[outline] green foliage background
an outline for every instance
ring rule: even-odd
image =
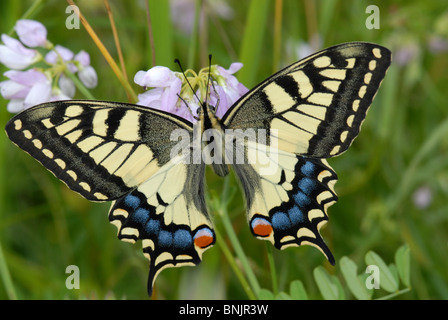
[[[436,38],[448,41],[448,9],[444,0],[433,1],[285,0],[230,0],[225,2],[233,9],[233,17],[226,21],[210,10],[195,32],[187,34],[171,21],[169,0],[149,0],[154,41],[154,53],[151,49],[144,1],[110,1],[110,5],[119,35],[128,77],[134,90],[139,94],[140,88],[132,82],[135,72],[151,68],[153,53],[156,63],[175,69],[174,58],[180,59],[186,68],[199,69],[207,65],[207,54],[212,53],[214,63],[227,67],[234,61],[244,62],[244,67],[236,76],[249,88],[284,66],[298,60],[296,50],[302,42],[310,44],[315,34],[319,35],[321,44],[313,50],[348,41],[371,41],[391,48],[395,59],[371,108],[360,136],[345,155],[329,161],[340,177],[336,189],[340,199],[329,211],[330,221],[322,233],[338,261],[335,268],[328,265],[321,253],[310,247],[292,248],[267,254],[269,250],[265,243],[252,237],[246,222],[243,200],[234,176],[229,179],[230,188],[237,190],[228,207],[229,218],[265,297],[272,297],[270,291],[300,291],[299,279],[310,299],[321,299],[322,295],[312,273],[324,271],[342,279],[340,259],[345,255],[355,262],[360,274],[367,268],[363,258],[372,249],[388,263],[393,262],[395,253],[404,243],[409,246],[411,258],[411,289],[396,298],[417,299],[448,299],[448,210],[447,205],[448,181],[448,53],[431,51],[429,43]],[[107,298],[146,299],[147,260],[142,255],[140,244],[132,245],[117,240],[115,227],[108,223],[107,215],[109,204],[92,204],[69,190],[29,156],[10,143],[5,134],[0,134],[0,245],[3,255],[0,262],[0,299],[100,299]],[[68,30],[65,26],[67,2],[59,1],[0,1],[0,32],[9,33],[17,20],[31,7],[28,17],[40,21],[47,27],[49,40],[77,52],[82,49],[90,52],[92,64],[99,74],[99,86],[90,93],[99,100],[127,101],[127,94],[81,24],[80,30]],[[248,297],[218,244],[205,253],[199,267],[164,270],[156,280],[155,299],[244,299]],[[101,0],[81,0],[75,2],[118,63],[118,58],[107,12]],[[207,173],[209,203],[221,200],[222,179]],[[81,282],[79,290],[68,290],[65,285],[67,265],[78,265]],[[375,3],[380,9],[380,29],[366,29],[365,22],[367,18],[366,7]],[[430,196],[429,204],[422,209],[415,202],[417,190],[425,190]],[[0,100],[0,126],[4,126],[11,116],[6,110],[6,100]],[[229,241],[221,220],[216,218],[216,228],[221,231],[225,242]],[[345,282],[341,281],[347,299],[354,298]],[[273,258],[276,276],[273,282],[269,256]],[[381,288],[373,297],[385,296]],[[76,98],[85,98],[78,92]]]

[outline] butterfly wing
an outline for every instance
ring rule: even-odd
[[[346,150],[358,134],[362,123],[391,61],[391,54],[389,50],[375,44],[356,42],[338,45],[319,52],[289,66],[270,77],[240,99],[224,116],[222,120],[225,126],[232,129],[269,129],[272,135],[278,137],[278,145],[280,149],[305,156],[320,158],[325,158],[338,155]],[[272,133],[278,129],[278,136]]]
[[[182,118],[160,111],[128,104],[96,101],[57,101],[33,107],[13,117],[6,126],[6,132],[12,141],[35,158],[70,188],[89,200],[98,201],[116,200],[110,209],[109,220],[119,228],[118,237],[122,240],[130,242],[142,240],[144,254],[150,261],[148,290],[150,293],[155,278],[163,268],[199,263],[203,251],[214,243],[215,237],[206,209],[203,190],[204,164],[188,165],[177,157],[172,158],[171,151],[179,145],[178,136],[172,139],[171,134],[180,128],[191,142],[193,132],[192,124]]]
[[[319,229],[328,221],[327,208],[338,200],[333,188],[338,178],[326,161],[321,159],[339,155],[347,149],[358,134],[369,107],[390,64],[391,54],[388,49],[374,44],[364,43],[348,43],[326,49],[285,68],[263,82],[240,99],[224,116],[222,120],[225,127],[234,130],[261,129],[267,132],[265,142],[253,141],[237,147],[248,155],[252,149],[260,157],[247,164],[235,164],[234,168],[241,181],[246,196],[249,225],[254,235],[260,238],[270,240],[277,248],[282,249],[292,245],[310,244],[316,246],[323,252],[330,262],[334,263],[333,257],[319,234]],[[261,173],[260,160],[272,169]]]
[[[211,222],[206,212],[203,187],[204,169],[204,164],[194,165],[179,164],[174,160],[164,166],[148,180],[125,196],[115,201],[112,205],[109,215],[109,220],[118,227],[118,239],[134,243],[138,240],[142,240],[143,251],[150,263],[148,283],[148,291],[151,296],[153,284],[159,272],[168,267],[177,267],[189,265],[197,265],[201,260],[202,253],[214,244],[215,236]]]
[[[326,257],[334,265],[334,258],[320,235],[319,230],[328,221],[327,209],[338,200],[334,190],[334,186],[337,180],[337,175],[328,164],[325,159],[307,158],[273,148],[265,150],[258,150],[262,146],[257,143],[249,143],[249,149],[256,152],[257,159],[249,159],[249,164],[234,165],[235,171],[241,182],[246,196],[248,220],[251,231],[257,238],[270,241],[277,249],[284,249],[290,246],[309,245],[316,246]]]
[[[170,135],[173,130],[180,128],[191,134],[193,128],[190,123],[178,117],[159,111],[128,104],[110,102],[73,100],[74,101],[59,101],[47,103],[28,109],[12,118],[6,126],[6,132],[13,142],[36,159],[69,187],[89,200],[96,201],[107,201],[117,199],[145,181],[170,160],[170,151],[177,142],[170,140]]]

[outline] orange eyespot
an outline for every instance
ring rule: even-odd
[[[263,218],[256,218],[252,221],[251,225],[253,233],[257,236],[263,237],[267,237],[271,234],[273,230],[272,226],[270,222]]]
[[[205,248],[209,246],[214,243],[214,237],[213,233],[210,229],[206,228],[203,228],[196,232],[196,233],[194,237],[194,241],[195,245],[201,248]]]

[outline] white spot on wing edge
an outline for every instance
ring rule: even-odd
[[[14,121],[14,126],[15,130],[20,130],[22,127],[22,121],[19,119],[18,119]]]
[[[382,57],[381,52],[382,51],[378,48],[374,48],[373,50],[372,48],[372,52],[375,57],[379,59]]]

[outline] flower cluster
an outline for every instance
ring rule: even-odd
[[[90,88],[97,87],[97,73],[90,65],[90,57],[85,51],[81,51],[76,55],[68,49],[59,45],[53,45],[47,38],[47,31],[44,25],[37,21],[31,20],[18,20],[14,28],[19,40],[5,34],[1,35],[2,44],[0,44],[0,62],[10,69],[4,73],[8,80],[0,82],[0,92],[5,99],[10,100],[7,106],[8,111],[16,113],[37,104],[49,101],[71,99],[75,94],[75,84],[69,76],[76,73],[85,87]]]
[[[169,112],[178,115],[192,122],[196,122],[197,111],[201,102],[205,101],[216,108],[215,112],[218,117],[222,117],[232,104],[248,91],[246,87],[238,81],[234,74],[242,67],[242,63],[232,63],[229,70],[217,65],[201,69],[198,74],[190,69],[185,71],[185,73],[173,72],[169,68],[161,66],[156,66],[146,71],[138,71],[134,78],[134,82],[145,88],[152,88],[137,96],[139,100],[137,104]]]

